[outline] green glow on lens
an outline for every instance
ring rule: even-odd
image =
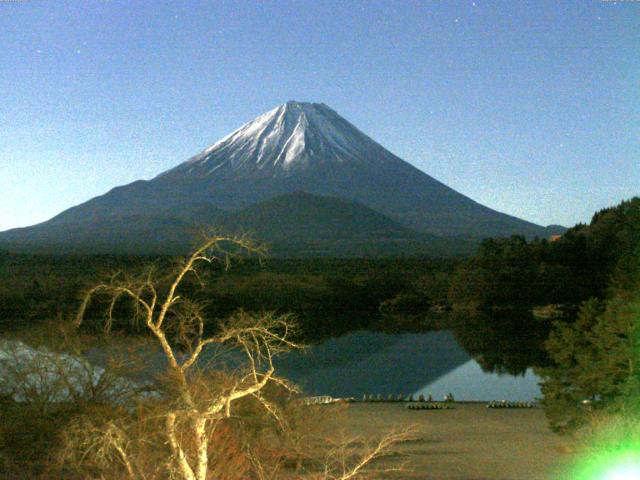
[[[601,480],[640,480],[640,461],[636,461],[633,463],[624,464],[617,465],[606,471]]]
[[[579,461],[579,465],[569,476],[565,477],[574,480],[640,480],[640,448],[625,448],[624,450],[610,451],[605,450],[591,455]]]

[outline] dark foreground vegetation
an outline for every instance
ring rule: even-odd
[[[524,310],[553,305],[551,313],[574,308],[590,298],[605,298],[614,273],[624,267],[633,268],[629,259],[637,240],[638,198],[598,213],[589,225],[576,225],[557,240],[539,239],[528,241],[519,236],[485,240],[470,259],[434,259],[423,257],[385,258],[245,259],[227,271],[223,265],[212,265],[203,270],[203,275],[211,277],[205,283],[190,279],[185,287],[206,302],[209,318],[223,318],[239,308],[251,311],[273,311],[296,314],[307,340],[315,340],[363,328],[410,328],[406,320],[418,321],[414,328],[429,328],[426,312],[468,309],[491,311],[499,309]],[[39,321],[72,313],[77,306],[80,293],[97,279],[121,272],[136,276],[152,263],[159,272],[172,266],[175,260],[170,257],[99,255],[21,255],[0,252],[0,328],[5,331],[32,325]]]
[[[451,280],[449,299],[453,304],[466,305],[483,308],[528,308],[550,304],[577,305],[592,297],[603,298],[611,285],[612,276],[621,270],[635,269],[632,259],[638,243],[638,232],[640,228],[640,199],[636,198],[620,205],[597,212],[589,225],[578,224],[556,239],[538,239],[528,242],[522,237],[490,239],[484,241],[475,256],[457,268]]]
[[[513,372],[524,363],[538,367],[537,372],[543,379],[542,389],[545,408],[552,429],[561,433],[573,433],[596,417],[625,414],[637,419],[640,394],[640,235],[640,197],[596,213],[589,225],[576,225],[554,241],[540,239],[529,242],[520,237],[485,240],[475,256],[457,267],[451,278],[448,300],[455,306],[466,306],[486,311],[493,309],[492,320],[474,326],[476,316],[461,320],[466,326],[460,330],[469,336],[467,347],[474,355],[511,357],[505,362]],[[530,323],[515,323],[516,315],[501,321],[505,311],[515,307],[536,312],[535,319]],[[518,355],[515,347],[523,336],[534,340],[527,345],[544,347],[544,351],[519,345],[527,355]],[[500,341],[483,333],[483,325],[491,325],[490,331],[508,332],[499,348]]]
[[[553,324],[546,346],[552,365],[539,371],[543,378],[542,389],[547,416],[553,429],[562,433],[573,433],[586,424],[592,427],[594,420],[613,418],[622,425],[617,442],[624,441],[630,430],[623,433],[627,427],[638,423],[640,391],[640,214],[640,198],[635,199],[597,213],[590,226],[580,226],[570,230],[568,240],[582,255],[584,276],[578,288],[573,289],[576,300],[583,300],[576,315],[558,319]]]
[[[258,255],[262,250],[245,238],[208,236],[191,255],[171,268],[159,271],[151,268],[135,276],[115,275],[86,289],[74,318],[44,325],[39,336],[31,335],[27,343],[15,338],[5,337],[0,345],[0,475],[5,478],[179,479],[184,480],[296,478],[348,480],[376,475],[375,459],[388,453],[392,446],[409,438],[410,432],[388,432],[372,442],[335,438],[336,432],[325,432],[313,409],[303,407],[297,388],[275,371],[273,359],[284,351],[299,348],[297,323],[288,315],[273,313],[251,314],[241,310],[216,324],[215,329],[204,329],[208,320],[203,302],[190,296],[186,279],[192,277],[201,282],[200,266],[229,261],[228,245]],[[119,339],[113,336],[123,312],[142,334]],[[92,304],[108,307],[101,317],[92,314]],[[213,353],[205,361],[205,348]]]
[[[446,309],[450,275],[459,261],[447,259],[414,258],[346,259],[281,259],[248,257],[240,260],[228,269],[222,264],[207,265],[201,269],[201,282],[195,278],[186,278],[184,289],[205,303],[206,314],[210,319],[223,318],[241,308],[248,311],[271,311],[294,314],[300,324],[305,341],[312,341],[360,329],[384,327],[392,329],[403,320],[399,317],[383,319],[383,314],[400,314],[421,315],[421,319],[411,318],[419,323],[430,309]],[[73,314],[77,308],[82,292],[98,279],[105,279],[117,272],[133,277],[142,273],[151,264],[158,273],[171,269],[175,262],[171,257],[89,256],[49,256],[0,254],[0,328],[6,332],[32,326],[40,321]],[[128,313],[123,305],[116,316],[125,319],[120,326],[129,330]]]
[[[199,268],[180,279],[176,300],[167,306],[166,323],[158,323],[162,302],[148,308],[167,298],[183,264],[170,257],[0,255],[0,327],[6,338],[27,338],[31,346],[45,345],[51,357],[3,346],[0,422],[0,478],[168,478],[169,473],[177,478],[347,478],[337,467],[356,468],[361,459],[369,465],[377,454],[405,436],[392,436],[372,445],[341,443],[337,450],[327,446],[328,433],[322,430],[323,421],[294,402],[292,386],[275,375],[262,382],[268,372],[272,353],[354,330],[417,331],[451,328],[461,345],[488,370],[517,374],[533,366],[543,379],[544,407],[552,429],[561,433],[574,433],[597,417],[636,421],[640,393],[638,356],[640,349],[640,198],[596,213],[589,225],[577,225],[559,238],[528,241],[521,237],[485,240],[471,259],[390,258],[350,259],[237,259],[230,268],[223,262],[198,261]],[[203,375],[199,369],[166,369],[167,373],[141,385],[136,379],[149,378],[149,339],[157,352],[164,352],[164,366],[171,365],[170,351],[182,366],[203,342],[245,351],[242,368],[218,375]],[[108,352],[98,369],[69,360],[97,351]],[[59,377],[53,392],[32,382],[34,378],[42,380]],[[82,309],[81,329],[71,322],[89,291],[91,299]],[[199,462],[206,461],[208,474],[197,474]],[[234,391],[250,392],[236,398]],[[60,391],[74,394],[61,399]],[[90,290],[101,280],[103,288]],[[121,378],[137,381],[123,385]]]

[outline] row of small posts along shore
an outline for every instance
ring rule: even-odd
[[[454,396],[450,393],[444,397],[444,401],[436,402],[430,394],[426,398],[422,393],[416,397],[412,395],[407,396],[400,394],[396,396],[388,395],[386,398],[379,394],[374,396],[375,395],[364,394],[361,401],[364,402],[401,402],[408,403],[406,408],[412,410],[442,410],[451,409],[454,402]]]
[[[535,405],[531,402],[514,402],[503,400],[499,401],[492,401],[487,403],[486,407],[489,408],[533,408]]]
[[[301,401],[306,405],[324,405],[341,402],[382,403],[407,403],[407,408],[413,410],[441,410],[450,409],[456,403],[452,394],[447,394],[442,401],[436,401],[430,394],[426,397],[422,394],[415,397],[411,395],[407,396],[402,394],[396,395],[390,394],[386,396],[380,395],[364,394],[360,400],[352,397],[346,398],[335,398],[326,395],[320,396],[302,398]],[[487,402],[457,402],[460,403],[486,403],[486,408],[498,409],[511,408],[533,408],[537,405],[533,402],[511,401],[504,400],[494,401]]]
[[[418,402],[420,403],[429,402],[427,403],[436,402],[430,394],[426,397],[422,394],[414,397],[413,395],[406,396],[402,394],[396,395],[390,394],[386,396],[379,394],[375,395],[369,394],[364,394],[360,402]],[[454,398],[452,394],[447,394],[444,399],[443,402],[454,402]]]
[[[449,394],[445,396],[443,401],[434,400],[430,394],[426,398],[422,393],[416,397],[411,395],[407,396],[400,394],[396,396],[390,394],[385,397],[380,394],[375,395],[367,394],[363,395],[361,402],[404,402],[408,403],[407,408],[414,410],[441,410],[451,408],[452,404],[456,403],[452,394]],[[492,408],[499,409],[508,408],[512,409],[517,408],[533,408],[537,405],[533,402],[515,401],[499,400],[486,402],[486,408]],[[483,402],[461,402],[464,403],[485,403]]]

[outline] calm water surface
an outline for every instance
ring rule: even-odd
[[[537,378],[530,369],[522,376],[504,375],[483,372],[480,366],[456,341],[452,333],[448,331],[420,333],[389,334],[377,332],[359,331],[310,347],[305,353],[293,352],[279,359],[276,366],[280,374],[300,384],[309,395],[353,396],[360,399],[363,394],[399,395],[432,395],[434,399],[442,399],[445,394],[451,392],[457,400],[492,400],[533,401],[541,396]]]

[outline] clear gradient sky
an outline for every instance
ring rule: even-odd
[[[540,224],[587,222],[594,211],[640,193],[640,2],[628,1],[354,1],[301,1],[19,0],[0,3],[0,230],[37,223],[120,184],[151,177],[183,161],[255,116],[288,100],[324,102],[392,152],[455,189],[488,206]]]

